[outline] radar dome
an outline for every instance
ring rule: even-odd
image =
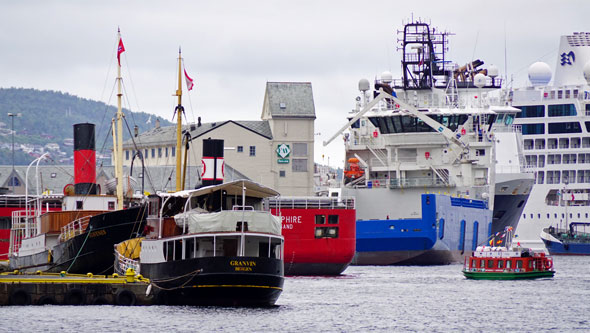
[[[358,86],[360,91],[362,91],[364,92],[369,90],[370,88],[370,84],[369,80],[362,78],[364,79],[359,80]]]
[[[484,74],[480,73],[479,73],[475,75],[473,80],[476,87],[481,88],[485,86],[486,82],[486,77]]]
[[[499,74],[499,72],[498,67],[492,64],[492,65],[489,66],[488,71],[488,76],[494,78],[498,76]]]
[[[536,62],[530,66],[528,72],[529,80],[533,86],[547,85],[551,79],[552,75],[551,69],[550,69],[549,65],[543,62]]]
[[[589,61],[584,65],[583,69],[583,73],[584,77],[585,78],[587,83],[590,85],[590,61]]]
[[[381,78],[384,83],[391,83],[393,79],[392,78],[392,73],[388,71],[385,71],[381,74]]]

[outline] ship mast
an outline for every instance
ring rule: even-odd
[[[116,126],[117,132],[113,131],[113,138],[114,142],[115,166],[116,187],[117,199],[117,209],[123,209],[123,171],[122,162],[123,158],[122,145],[122,119],[123,115],[122,110],[121,70],[120,62],[118,62],[117,71],[117,87],[118,91],[117,96],[117,103]],[[117,45],[121,45],[121,38],[120,29],[118,29],[118,40]]]
[[[178,68],[178,88],[175,96],[179,97],[178,98],[178,104],[175,111],[177,118],[177,125],[176,158],[176,191],[180,191],[183,190],[182,171],[182,164],[181,160],[182,150],[182,120],[183,108],[181,103],[182,99],[182,70],[182,65],[181,50],[179,47]]]

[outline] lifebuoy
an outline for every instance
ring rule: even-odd
[[[31,297],[30,293],[26,290],[22,288],[18,288],[11,292],[9,299],[11,305],[30,305],[31,303]]]
[[[86,295],[82,289],[77,288],[73,288],[73,289],[68,290],[64,298],[64,303],[67,305],[81,305],[85,304],[86,299]]]
[[[379,180],[375,180],[374,182],[374,186],[376,187],[380,187],[380,183]]]
[[[545,264],[545,266],[548,270],[549,269],[552,267],[552,262],[551,260],[547,260]]]
[[[132,292],[126,289],[120,289],[116,294],[115,300],[117,305],[130,306],[135,305],[136,303],[136,295]]]

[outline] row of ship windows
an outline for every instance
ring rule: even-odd
[[[547,139],[547,142],[544,138],[536,139],[524,139],[524,149],[527,150],[534,150],[532,149],[540,150],[548,148],[549,149],[566,149],[573,148],[571,149],[582,148],[590,148],[590,137],[573,137],[569,138],[551,138]]]
[[[565,170],[561,171],[557,170],[558,171],[538,171],[536,174],[536,184],[557,184],[564,183],[562,184],[583,183],[590,183],[590,170]]]
[[[549,219],[551,218],[551,214],[549,213],[546,214],[547,219]],[[557,214],[559,213],[554,213],[554,219],[557,219],[559,215]],[[570,219],[573,218],[574,214],[573,213],[569,213],[569,217]],[[530,213],[530,219],[534,219],[534,214],[532,213]],[[561,218],[564,219],[565,219],[565,213],[561,213]],[[582,215],[580,214],[582,213],[577,213],[577,218],[580,219]],[[537,213],[537,218],[540,219],[541,219],[541,214],[539,213]],[[523,214],[523,219],[526,219],[527,217],[527,213]],[[585,218],[588,219],[589,215],[588,213],[585,213]]]
[[[548,117],[553,117],[576,116],[577,114],[574,104],[562,104],[558,105],[547,105],[547,113],[544,105],[522,106],[514,106],[522,111],[517,114],[517,118],[543,118],[547,114]],[[586,114],[590,113],[590,104],[586,104],[585,108]]]
[[[547,134],[561,134],[578,133],[582,133],[582,125],[578,122],[559,122],[555,123],[548,123]],[[521,124],[523,135],[534,135],[545,134],[545,123],[535,123],[531,124]],[[590,121],[586,121],[585,124],[586,132],[590,132]]]
[[[582,153],[578,154],[548,154],[546,160],[545,155],[525,155],[525,162],[527,166],[543,168],[546,164],[548,165],[563,164],[586,164],[590,163],[590,153]]]

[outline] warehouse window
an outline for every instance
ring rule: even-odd
[[[292,171],[295,172],[307,172],[307,159],[293,159],[292,162],[293,162],[292,167]]]
[[[293,143],[293,156],[296,157],[307,157],[307,143]]]

